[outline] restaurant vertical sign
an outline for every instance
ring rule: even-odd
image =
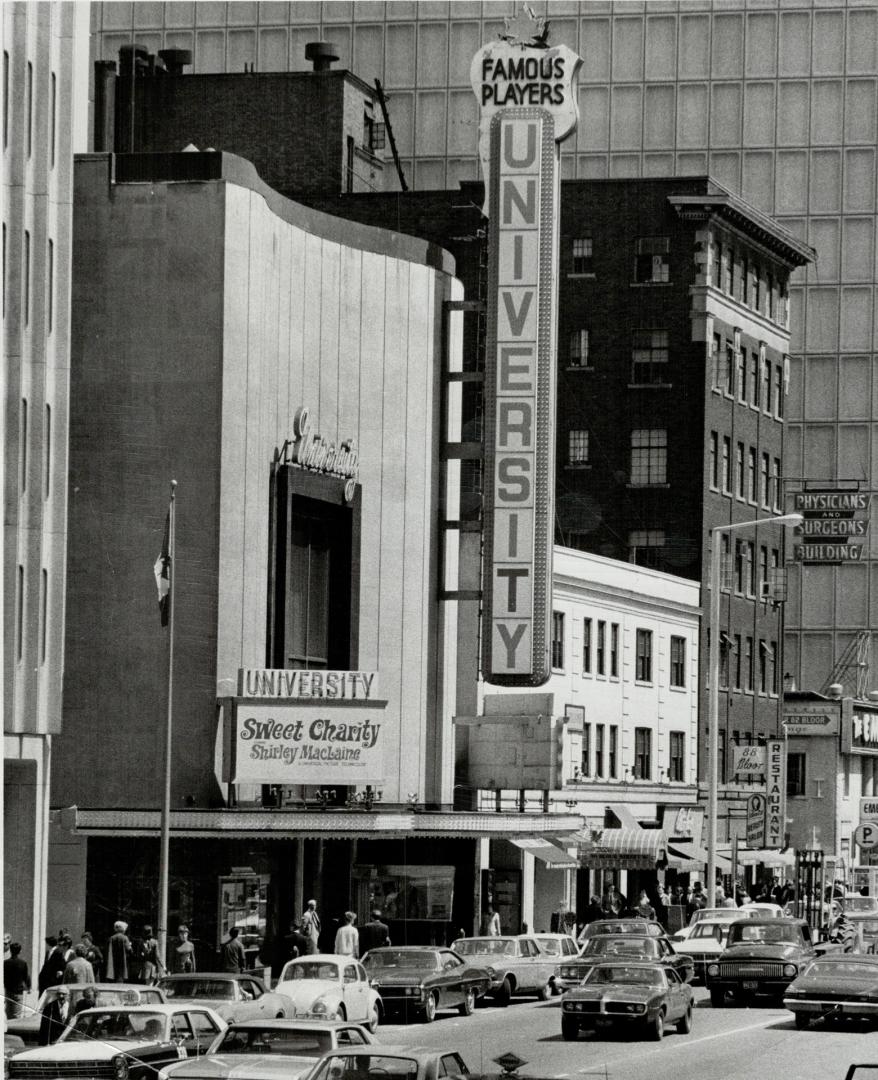
[[[581,59],[566,46],[548,47],[546,23],[525,6],[519,16],[507,19],[501,39],[480,49],[471,67],[472,85],[481,105],[480,150],[486,193],[485,212],[489,219],[489,275],[485,398],[484,605],[482,670],[488,683],[536,687],[550,676],[554,491],[558,248],[560,204],[560,142],[575,130],[578,115],[574,81]]]

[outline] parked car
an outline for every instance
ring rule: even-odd
[[[372,1078],[383,1078],[387,1080],[439,1080],[443,1078],[469,1075],[469,1070],[457,1050],[445,1048],[440,1050],[391,1045],[374,1046],[367,1054],[357,1048],[340,1049],[327,1054],[316,1063],[306,1080],[368,1080]]]
[[[47,1034],[50,1042],[56,1042],[68,1025],[67,1021],[60,1024],[49,1019],[54,1012],[50,1007],[66,994],[68,1001],[68,1021],[72,1021],[76,1008],[82,1000],[85,991],[93,991],[95,995],[94,1007],[164,1003],[167,998],[158,987],[120,983],[78,984],[69,983],[52,986],[46,989],[40,997],[36,1009],[24,1016],[6,1021],[6,1033],[18,1036],[28,1045],[35,1045],[38,1041],[41,1024],[46,1016]]]
[[[739,920],[730,925],[725,949],[716,960],[706,966],[706,981],[712,1003],[716,1008],[723,1004],[727,993],[731,992],[738,1001],[757,995],[782,996],[788,986],[804,967],[821,952],[837,950],[835,945],[814,946],[808,924],[803,919],[785,918]]]
[[[333,954],[312,954],[291,960],[283,967],[275,990],[292,1001],[297,1019],[344,1020],[362,1023],[373,1033],[383,1017],[383,1007],[380,996],[372,986],[363,965],[349,956]]]
[[[692,913],[688,925],[675,932],[671,937],[674,942],[687,941],[696,926],[705,921],[730,923],[743,918],[756,918],[760,914],[754,907],[741,907],[739,908],[706,908],[697,910]]]
[[[237,1080],[295,1080],[311,1069],[316,1059],[339,1047],[373,1045],[376,1040],[365,1028],[354,1023],[326,1021],[304,1021],[283,1019],[270,1021],[249,1021],[231,1025],[215,1039],[204,1056],[171,1064],[160,1071],[159,1080],[168,1080],[172,1075],[178,1080],[226,1080],[233,1076]]]
[[[685,1034],[691,1031],[693,1011],[693,991],[672,968],[659,964],[617,962],[595,965],[582,984],[567,993],[562,1001],[561,1032],[565,1040],[577,1039],[580,1030],[619,1025],[637,1029],[650,1038],[660,1041],[668,1024],[675,1024],[679,1032]]]
[[[642,935],[643,934],[659,937],[666,936],[666,930],[658,921],[632,917],[600,920],[596,920],[586,925],[579,936],[579,944],[584,944],[590,937],[603,934],[609,934],[616,935],[626,933]]]
[[[363,957],[362,963],[374,989],[378,991],[385,1012],[401,1013],[406,1019],[416,1017],[432,1023],[438,1011],[455,1008],[463,1015],[471,1015],[479,998],[483,997],[491,986],[491,977],[486,968],[472,965],[451,949],[415,946],[401,947],[380,947],[372,950]]]
[[[543,952],[534,935],[504,935],[457,939],[451,948],[468,962],[488,970],[491,981],[489,992],[496,1005],[507,1006],[512,996],[535,994],[541,1000],[547,1000],[551,995],[551,983],[555,969],[555,960]]]
[[[873,1020],[878,1018],[878,957],[838,953],[816,959],[787,987],[783,1001],[785,1007],[794,1013],[796,1026],[805,1029],[813,1019],[854,1017]]]
[[[718,958],[725,948],[729,928],[733,923],[729,920],[704,920],[691,927],[691,933],[682,946],[694,962],[694,979],[704,980],[707,965]]]
[[[292,1001],[281,993],[269,991],[261,979],[246,973],[199,973],[167,975],[159,980],[158,985],[170,1002],[189,1001],[204,1004],[214,1009],[228,1022],[258,1019],[293,1017],[295,1013]]]
[[[25,1050],[8,1060],[9,1080],[42,1080],[47,1077],[86,1077],[90,1080],[154,1080],[163,1067],[190,1054],[202,1054],[226,1026],[225,1020],[211,1009],[188,1003],[106,1007],[86,1010],[76,1016],[73,1023],[54,1045]]]
[[[578,954],[580,946],[570,934],[562,933],[536,933],[535,937],[543,952],[556,958],[556,967],[551,979],[551,989],[553,994],[559,994],[563,992],[562,987],[557,983],[558,973],[557,961],[563,961]]]

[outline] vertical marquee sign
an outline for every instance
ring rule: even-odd
[[[485,400],[484,605],[482,670],[486,682],[505,685],[537,686],[550,677],[550,658],[554,521],[555,391],[558,241],[560,205],[560,142],[575,130],[578,114],[573,84],[581,59],[566,46],[547,47],[547,24],[525,6],[521,15],[506,21],[506,32],[475,55],[471,69],[472,85],[481,105],[480,152],[486,191],[485,212],[489,219],[489,276]]]

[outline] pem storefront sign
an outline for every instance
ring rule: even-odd
[[[873,755],[878,754],[878,712],[870,712],[854,708],[849,716],[845,718],[842,739],[842,752],[866,755]]]
[[[230,783],[271,784],[353,785],[381,782],[384,778],[384,753],[387,741],[383,719],[384,701],[331,702],[327,699],[315,701],[280,701],[234,699],[232,714],[231,760],[228,779]]]
[[[541,686],[550,676],[552,555],[554,527],[555,395],[558,236],[560,201],[560,142],[575,130],[578,114],[573,84],[581,59],[566,46],[548,47],[547,24],[525,5],[518,16],[508,19],[501,40],[482,47],[471,65],[472,86],[481,107],[480,151],[486,190],[485,213],[490,219],[486,369],[483,674],[489,684]]]

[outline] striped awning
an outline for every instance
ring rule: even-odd
[[[528,837],[524,838],[513,838],[511,841],[513,845],[543,861],[549,868],[564,869],[570,869],[579,868],[579,860],[569,854],[564,850],[548,840],[535,837]]]
[[[657,864],[665,861],[667,849],[666,834],[661,830],[625,828],[604,828],[592,838],[581,835],[580,844],[581,865],[592,869],[605,868],[625,870],[634,869],[655,869]]]

